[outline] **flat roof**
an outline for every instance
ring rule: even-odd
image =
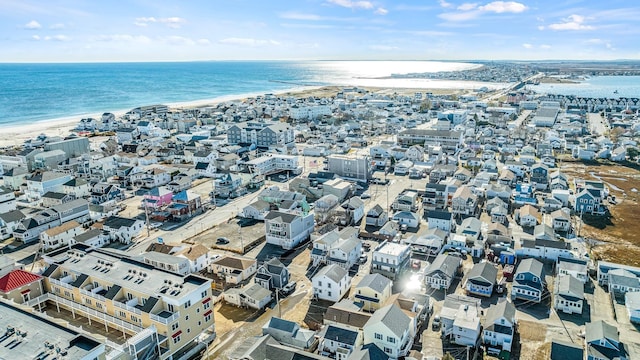
[[[0,359],[30,359],[50,353],[55,358],[57,349],[67,352],[65,359],[81,359],[102,345],[98,341],[39,316],[22,310],[2,300],[0,304],[0,324],[4,337],[9,328],[14,328],[14,334],[8,339],[1,342],[6,346],[0,346]],[[50,344],[48,349],[45,344]]]

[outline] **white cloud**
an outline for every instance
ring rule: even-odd
[[[381,45],[372,45],[368,47],[370,48],[370,49],[378,51],[391,51],[396,50],[399,48],[395,46]]]
[[[32,20],[24,25],[23,28],[29,30],[37,30],[42,28],[41,24],[38,22],[34,20]]]
[[[302,13],[294,12],[287,12],[279,15],[280,18],[292,20],[314,21],[319,21],[324,19],[325,18],[315,14]]]
[[[543,30],[546,28],[544,26],[540,25],[536,28],[538,28],[538,30]]]
[[[526,43],[522,44],[523,47],[527,49],[529,49],[533,48],[533,45],[528,43]]]
[[[328,4],[329,3],[347,8],[356,9],[370,9],[374,8],[374,4],[369,1],[361,0],[356,1],[348,0],[328,0]]]
[[[118,34],[112,34],[108,35],[100,35],[91,39],[94,41],[109,42],[127,42],[148,43],[152,41],[149,37],[142,35]]]
[[[467,11],[472,10],[476,8],[477,8],[478,4],[476,3],[464,3],[456,8],[459,10],[463,11]]]
[[[52,36],[45,36],[44,39],[46,41],[58,41],[63,42],[70,41],[71,39],[71,38],[65,35],[56,35]]]
[[[445,0],[438,0],[440,6],[444,8],[449,8],[453,7],[453,4],[449,3]]]
[[[277,41],[273,40],[265,40],[250,38],[239,38],[234,37],[230,38],[227,38],[217,41],[222,44],[242,46],[257,46],[274,45],[276,46],[281,44]]]
[[[38,35],[34,35],[30,38],[35,41],[40,41],[41,39],[42,38]]]
[[[495,1],[479,7],[480,11],[499,13],[519,13],[523,12],[527,10],[527,6],[521,3],[513,1]]]
[[[547,44],[544,44],[540,45],[540,48],[543,49],[550,49],[551,47],[552,46]]]
[[[380,7],[373,13],[380,15],[384,15],[388,14],[388,10],[384,8]]]
[[[145,27],[152,23],[161,23],[171,28],[180,28],[186,21],[184,18],[176,17],[159,18],[151,17],[140,17],[135,19],[134,24],[140,27]]]
[[[486,13],[494,13],[498,14],[509,13],[520,13],[525,11],[529,8],[521,3],[513,1],[494,1],[483,5],[479,5],[476,3],[465,3],[457,7],[458,12],[449,12],[438,15],[442,19],[453,22],[461,22],[470,20],[478,17]]]
[[[551,24],[546,28],[558,31],[576,31],[593,30],[596,28],[592,26],[584,24],[586,19],[584,16],[578,15],[573,14],[563,20],[563,22]]]
[[[49,29],[54,30],[58,30],[66,28],[64,27],[66,26],[62,23],[57,23],[50,26]]]

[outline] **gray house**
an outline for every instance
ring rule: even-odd
[[[269,290],[280,289],[289,282],[290,276],[288,268],[275,257],[264,263],[258,268],[256,276],[254,278],[254,282]]]
[[[301,329],[297,323],[276,317],[272,317],[262,328],[262,335],[271,335],[277,342],[299,349],[310,349],[316,340],[314,336],[316,332],[305,329]]]

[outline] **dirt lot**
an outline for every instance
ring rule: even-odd
[[[567,173],[570,177],[579,177],[591,180],[602,180],[608,185],[611,195],[615,195],[617,204],[608,204],[611,216],[608,220],[601,217],[583,217],[584,225],[580,230],[580,235],[586,238],[592,238],[601,242],[592,249],[592,253],[596,258],[640,267],[640,212],[638,207],[640,199],[640,172],[637,168],[622,166],[618,164],[603,162],[599,164],[587,165],[577,162],[573,163],[563,163],[562,171]]]
[[[259,221],[254,223],[246,224],[241,223],[239,218],[231,218],[228,222],[215,226],[210,229],[196,235],[187,241],[202,244],[209,248],[224,250],[228,250],[240,253],[242,248],[249,249],[250,245],[257,241],[264,236],[264,223]],[[229,244],[217,244],[217,238],[222,237],[229,239]]]
[[[551,347],[546,341],[547,328],[545,324],[521,320],[518,324],[518,329],[520,340],[520,355],[519,359],[523,360],[544,359],[548,357],[539,357],[540,352],[544,354],[544,349]]]

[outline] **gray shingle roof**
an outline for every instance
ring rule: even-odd
[[[475,264],[469,272],[468,274],[468,278],[470,281],[473,280],[484,282],[488,282],[490,284],[495,284],[498,270],[494,265],[488,262],[480,262],[482,263]]]
[[[338,265],[333,264],[323,267],[314,277],[325,276],[338,284],[347,274],[345,270]]]
[[[373,274],[369,274],[362,278],[362,279],[355,288],[363,288],[367,287],[377,292],[382,292],[385,288],[391,284],[391,280],[382,275],[377,273]]]
[[[409,328],[411,320],[396,304],[391,304],[376,310],[367,323],[367,325],[371,324],[375,324],[380,322],[384,324],[396,337],[401,338],[405,330]]]
[[[602,320],[599,320],[594,322],[588,323],[586,324],[585,333],[585,339],[587,343],[599,343],[600,339],[610,339],[616,342],[619,342],[619,337],[618,330],[615,326],[611,325],[606,322]]]

